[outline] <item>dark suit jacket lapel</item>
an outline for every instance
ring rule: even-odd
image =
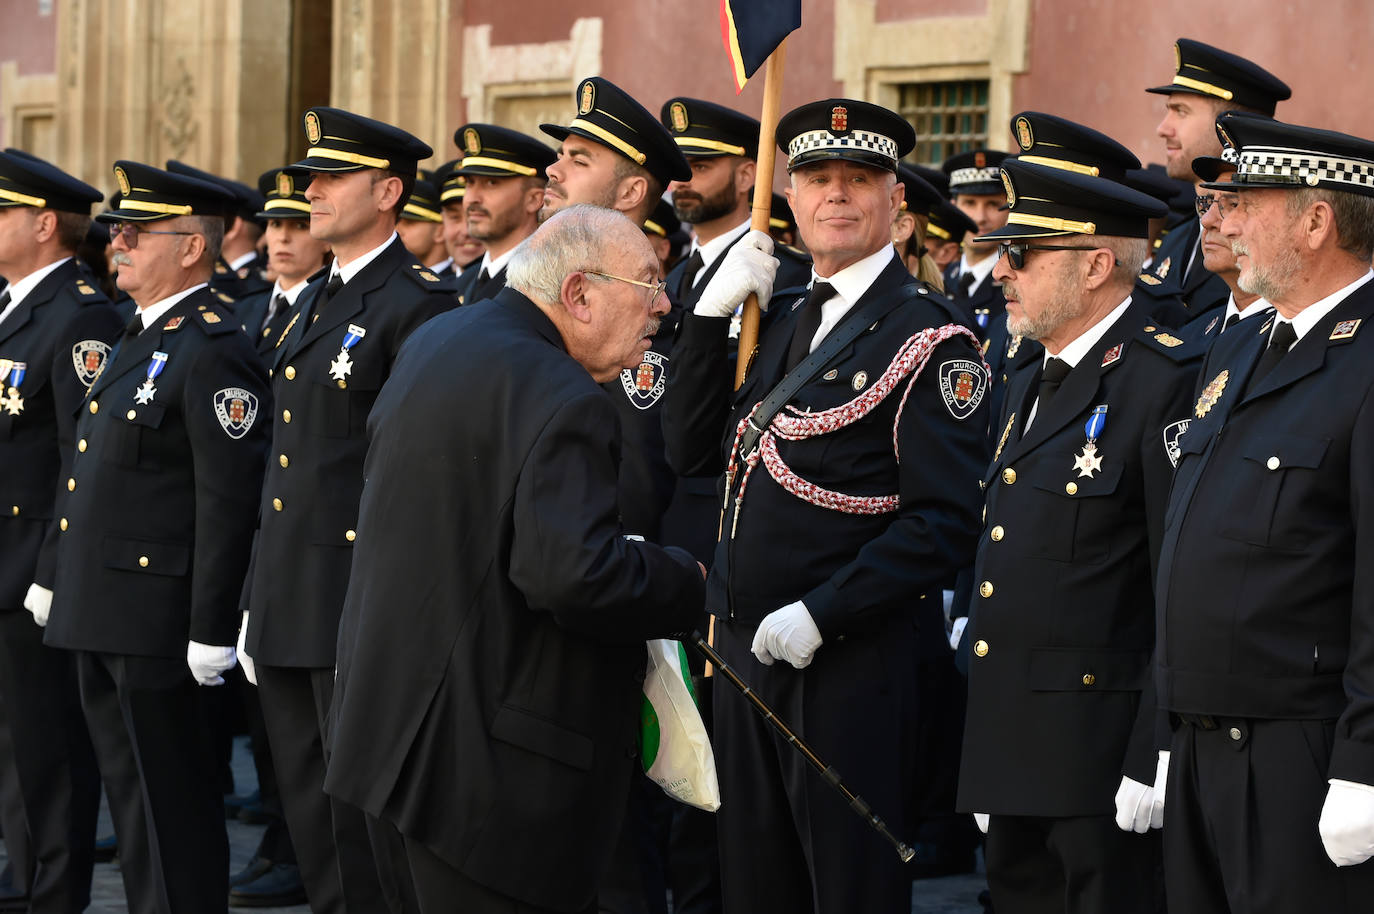
[[[159,350],[164,333],[189,332],[198,332],[189,327],[183,327],[170,331],[164,330],[167,323],[179,317],[185,322],[195,319],[196,305],[205,301],[203,297],[207,292],[203,290],[183,299],[161,316],[157,323],[141,332],[137,337],[122,339],[107,360],[106,366],[92,386],[89,396],[97,397],[116,379],[132,371],[146,372],[153,352]]]
[[[305,348],[343,324],[363,310],[365,296],[382,285],[393,270],[405,250],[398,237],[380,255],[340,288],[337,294],[319,311],[312,311],[312,323],[307,327],[293,353]]]
[[[33,311],[52,300],[63,284],[70,282],[77,269],[74,260],[69,260],[43,278],[28,294],[16,308],[0,325],[0,343],[6,340],[32,320]]]
[[[1368,321],[1373,310],[1374,296],[1364,295],[1366,285],[1337,306],[1306,333],[1264,378],[1259,381],[1253,390],[1248,391],[1242,402],[1247,402],[1292,384],[1323,367],[1328,346],[1332,343],[1330,336],[1336,324],[1342,321],[1357,319]],[[1266,347],[1270,333],[1262,334]]]

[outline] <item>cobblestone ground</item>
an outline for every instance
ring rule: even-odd
[[[982,910],[976,899],[979,891],[984,887],[983,876],[975,874],[917,881],[913,885],[912,914],[981,914]],[[117,862],[96,865],[91,904],[86,914],[127,914],[128,910]],[[240,868],[248,861],[256,847],[262,830],[260,826],[250,826],[234,820],[227,823],[231,857],[231,873]],[[241,792],[251,792],[255,786],[255,777],[246,745],[246,737],[235,741],[233,767],[236,784]],[[303,905],[284,908],[245,908],[232,910],[253,911],[262,914],[308,914],[309,908]],[[113,831],[107,812],[103,808],[98,834],[107,835]],[[0,869],[4,861],[0,855]]]

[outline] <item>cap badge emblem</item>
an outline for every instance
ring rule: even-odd
[[[131,186],[128,178],[122,167],[115,167],[114,172],[120,191],[123,196],[128,196],[131,192]]]
[[[676,101],[671,104],[669,111],[672,128],[679,133],[685,132],[688,128],[689,122],[685,104],[679,101]]]
[[[1008,206],[1014,208],[1016,203],[1016,195],[1014,187],[1009,174],[1005,169],[999,171],[1007,199]]]
[[[590,113],[594,109],[595,89],[592,81],[585,81],[582,85],[580,91],[579,115],[585,115]]]
[[[481,143],[479,134],[474,128],[468,127],[463,131],[464,147],[469,156],[475,156],[481,152]]]
[[[305,129],[308,142],[312,145],[319,144],[321,137],[321,130],[318,117],[314,111],[309,111],[305,117]]]
[[[848,131],[848,112],[846,107],[842,106],[834,106],[831,111],[830,130],[833,133],[844,133]]]
[[[979,151],[974,153],[974,163],[975,167],[981,169],[987,167],[985,152]]]
[[[293,195],[294,191],[294,183],[292,177],[288,174],[284,172],[279,172],[276,179],[277,193],[279,197],[289,197]]]
[[[1030,150],[1034,144],[1033,133],[1029,120],[1025,116],[1021,116],[1016,119],[1015,128],[1019,144],[1023,150]]]

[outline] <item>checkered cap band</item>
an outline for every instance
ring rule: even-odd
[[[1237,164],[1238,158],[1237,150],[1233,147],[1229,146],[1222,146],[1221,158],[1222,160],[1233,165]]]
[[[1241,183],[1266,183],[1314,186],[1319,183],[1329,183],[1374,190],[1374,162],[1314,154],[1310,151],[1275,147],[1245,147],[1238,154],[1236,180]]]
[[[857,130],[841,135],[834,134],[827,130],[816,130],[803,133],[794,138],[788,145],[789,160],[806,153],[826,149],[855,149],[882,155],[895,161],[898,157],[897,143],[889,137],[867,131]]]
[[[999,166],[994,166],[979,168],[964,168],[954,169],[950,175],[950,185],[952,189],[964,184],[983,183],[996,183],[1000,184],[1001,180]]]

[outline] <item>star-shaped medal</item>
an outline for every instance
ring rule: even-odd
[[[3,407],[9,415],[19,415],[22,411],[24,406],[23,399],[19,394],[18,389],[14,387],[9,387],[8,396],[0,398],[0,407]]]
[[[343,380],[351,371],[352,363],[347,351],[342,349],[339,355],[331,364],[330,369],[331,377],[336,380]]]
[[[135,392],[135,400],[137,404],[148,404],[152,401],[156,391],[151,379],[147,379]]]
[[[1075,457],[1074,469],[1078,470],[1078,476],[1092,478],[1094,473],[1101,471],[1102,463],[1102,458],[1097,452],[1095,444],[1089,442],[1084,445],[1083,452]]]

